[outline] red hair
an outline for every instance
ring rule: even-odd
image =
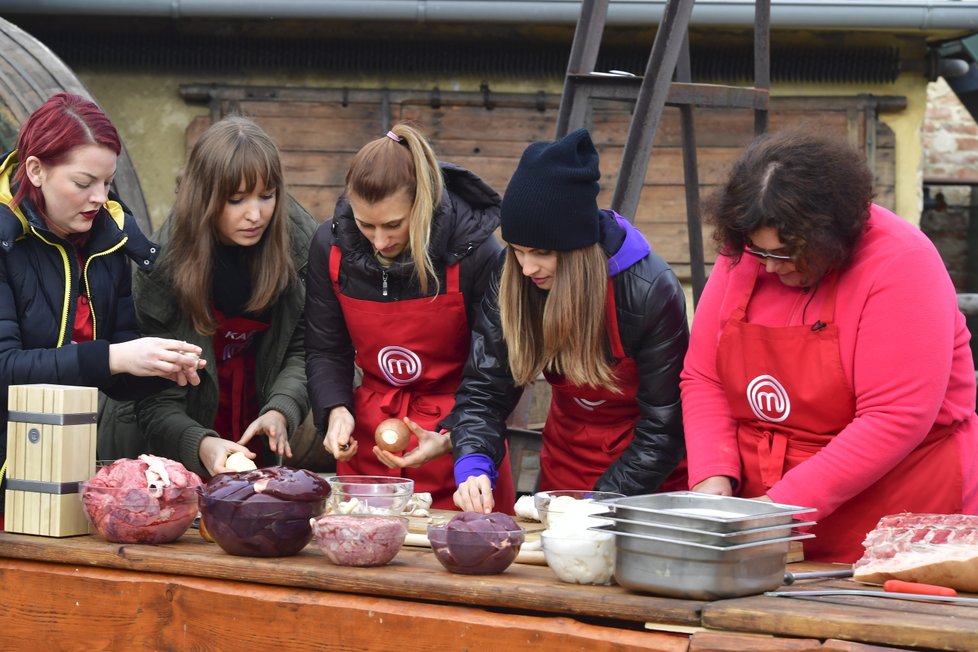
[[[36,157],[46,166],[58,165],[64,162],[75,148],[83,145],[96,144],[109,148],[118,156],[121,152],[121,142],[117,131],[103,111],[93,102],[78,95],[63,92],[54,95],[32,113],[22,125],[16,143],[18,160],[22,163],[30,156]],[[27,179],[25,166],[21,164],[17,168],[12,181],[17,189],[12,204],[19,205],[26,197],[40,212],[45,210],[42,192]]]

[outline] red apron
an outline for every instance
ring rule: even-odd
[[[258,335],[269,328],[270,324],[242,317],[227,318],[214,308],[214,314],[218,323],[213,339],[213,344],[219,382],[219,403],[213,427],[223,439],[237,441],[248,427],[258,416],[259,409],[255,379],[256,367],[256,344]],[[268,454],[270,450],[262,441],[262,437],[255,437],[246,446],[258,455],[256,462],[272,463]]]
[[[561,376],[545,371],[545,376],[552,387],[552,399],[542,435],[542,447],[540,455],[540,490],[577,489],[592,489],[599,478],[622,453],[634,438],[634,427],[641,415],[636,398],[639,385],[638,365],[625,354],[620,338],[613,285],[609,278],[606,308],[606,325],[611,355],[618,361],[615,366],[615,376],[622,393],[616,394],[607,389],[573,385]],[[662,492],[688,489],[685,457],[680,464],[657,490]]]
[[[738,440],[742,463],[742,481],[737,495],[752,497],[763,496],[789,471],[820,451],[855,418],[855,397],[841,366],[838,331],[834,319],[838,277],[835,273],[825,279],[825,301],[816,324],[775,327],[747,323],[746,312],[761,265],[757,265],[748,281],[742,300],[721,331],[717,353],[718,375],[738,425]],[[956,443],[951,435],[956,426],[935,426],[921,444],[880,480],[844,504],[810,530],[817,537],[804,542],[806,560],[851,563],[862,557],[864,536],[882,516],[905,511],[923,513],[953,513],[962,510],[961,468]]]
[[[360,448],[356,457],[346,462],[337,462],[337,473],[396,476],[414,479],[416,492],[431,492],[435,509],[456,509],[452,497],[456,489],[452,456],[446,455],[430,461],[418,468],[389,469],[372,454],[375,428],[383,419],[408,417],[427,430],[435,430],[439,421],[451,412],[470,345],[470,336],[463,295],[460,289],[458,264],[446,267],[446,293],[435,296],[392,302],[380,302],[350,298],[340,292],[338,281],[342,252],[334,245],[330,258],[330,276],[342,309],[348,331],[356,351],[356,362],[363,372],[363,382],[354,393],[355,437]],[[500,466],[494,494],[497,509],[511,514],[515,499],[508,453]],[[412,433],[408,451],[418,445]]]

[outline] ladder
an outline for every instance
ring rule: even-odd
[[[770,81],[770,0],[757,0],[755,4],[754,37],[754,87],[744,87],[691,83],[688,31],[694,0],[667,0],[643,77],[598,73],[594,70],[606,21],[609,0],[583,0],[570,53],[557,120],[556,135],[558,139],[587,123],[591,99],[633,101],[634,106],[611,208],[630,220],[634,219],[652,151],[655,135],[666,105],[677,106],[680,112],[691,278],[694,308],[705,284],[705,271],[693,113],[693,106],[750,109],[754,110],[754,132],[758,135],[766,131]]]

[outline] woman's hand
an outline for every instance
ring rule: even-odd
[[[358,450],[358,443],[352,436],[355,423],[353,416],[344,405],[333,407],[329,414],[327,429],[324,441],[324,447],[329,452],[339,461],[345,461],[353,458]]]
[[[249,425],[237,443],[244,446],[256,435],[266,435],[269,440],[269,448],[275,453],[281,456],[292,457],[292,453],[288,440],[287,419],[282,413],[276,410],[268,410]]]
[[[152,337],[146,337],[119,343],[114,343],[109,346],[109,367],[112,374],[126,373],[137,376],[146,377],[156,376],[168,378],[181,386],[189,385],[197,385],[201,382],[196,370],[204,367],[206,362],[199,359],[203,349],[195,345],[182,341]]]
[[[228,456],[236,452],[242,452],[250,459],[254,460],[257,456],[241,444],[223,439],[215,436],[204,436],[200,443],[198,453],[201,462],[211,476],[230,471],[225,467]]]
[[[418,467],[436,458],[451,452],[452,448],[450,433],[438,433],[426,430],[405,416],[403,420],[417,438],[418,446],[402,456],[383,450],[376,446],[373,447],[373,451],[377,458],[389,468],[396,469],[410,467]]]
[[[692,491],[701,493],[725,496],[733,496],[732,480],[726,476],[712,476],[702,481],[693,487]]]
[[[485,513],[493,512],[494,504],[491,483],[489,477],[485,475],[469,477],[459,486],[453,496],[454,503],[463,511],[469,511]]]

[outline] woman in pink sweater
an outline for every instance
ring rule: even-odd
[[[957,307],[955,291],[937,250],[919,230],[872,201],[872,177],[860,155],[844,144],[797,131],[765,135],[749,146],[714,199],[711,212],[720,253],[695,315],[681,386],[691,488],[700,492],[758,498],[817,508],[816,538],[805,542],[805,555],[808,560],[852,562],[861,557],[863,537],[883,515],[902,512],[978,513],[978,423],[974,366],[965,319]]]

